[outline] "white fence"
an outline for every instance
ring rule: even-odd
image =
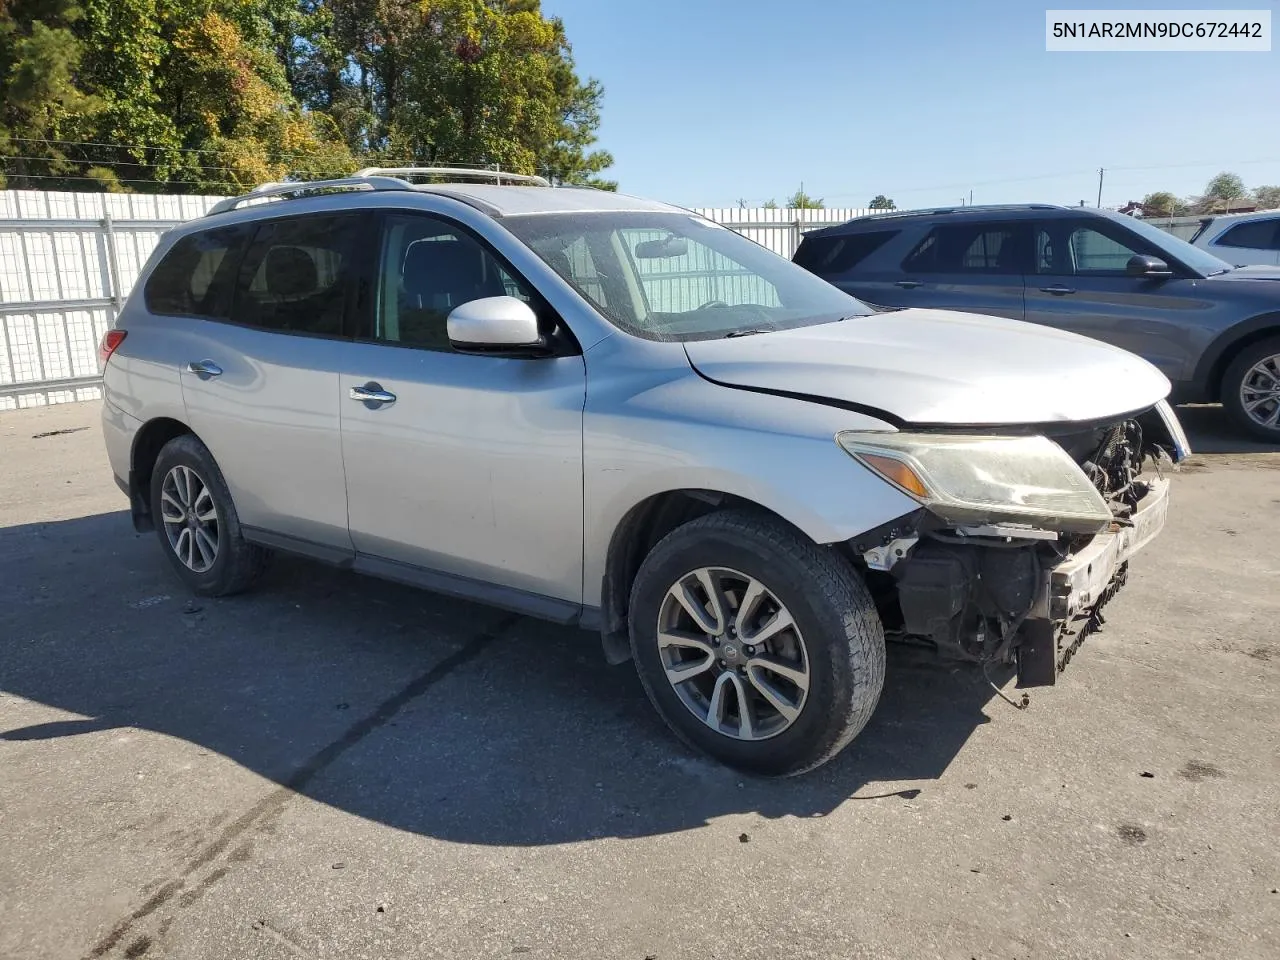
[[[0,191],[0,410],[96,398],[100,396],[97,346],[162,233],[180,222],[203,215],[221,197],[15,191]],[[869,213],[862,209],[700,209],[696,211],[739,232],[784,257],[791,257],[804,231]]]
[[[207,197],[25,191],[0,191],[0,410],[99,397],[98,343],[161,234],[176,223],[204,214],[217,198]]]

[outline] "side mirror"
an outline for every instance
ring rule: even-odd
[[[1126,262],[1126,274],[1131,277],[1156,279],[1171,277],[1173,274],[1166,262],[1150,255],[1135,255]]]
[[[448,337],[452,346],[460,352],[482,354],[516,355],[527,356],[546,348],[546,343],[539,331],[536,315],[526,302],[510,296],[498,296],[473,300],[459,305],[450,312],[446,319]]]

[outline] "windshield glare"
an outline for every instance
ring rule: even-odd
[[[1135,218],[1125,217],[1126,224],[1149,243],[1202,275],[1210,275],[1232,269],[1231,265],[1215,256],[1151,224]]]
[[[502,223],[613,323],[632,334],[655,340],[694,340],[794,328],[872,314],[871,308],[767,249],[723,227],[691,214],[614,211],[589,213],[524,215],[506,218]]]

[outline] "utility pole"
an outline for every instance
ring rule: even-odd
[[[1101,207],[1101,201],[1104,175],[1105,171],[1104,168],[1099,168],[1099,177],[1098,194],[1096,206],[1099,208]]]
[[[968,205],[973,207],[973,190],[971,189],[969,193],[969,200]]]

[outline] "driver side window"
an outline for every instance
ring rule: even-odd
[[[452,350],[447,331],[447,316],[456,306],[476,299],[508,295],[532,304],[534,299],[524,284],[512,276],[489,250],[466,231],[444,221],[421,215],[392,215],[384,223],[375,334],[378,340],[448,352]]]
[[[1051,274],[1073,276],[1125,276],[1128,259],[1141,252],[1109,232],[1105,233],[1090,225],[1068,224],[1043,224],[1036,231],[1036,268],[1037,274]]]

